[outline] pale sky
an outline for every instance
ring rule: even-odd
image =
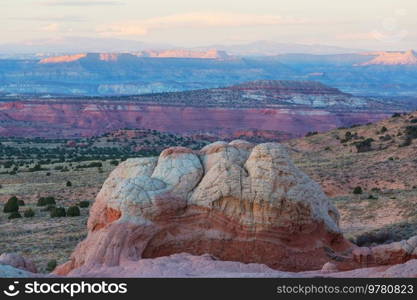
[[[0,44],[27,42],[42,39],[58,39],[72,36],[79,37],[98,37],[115,38],[157,43],[166,43],[186,47],[216,44],[234,44],[265,40],[286,43],[319,44],[333,45],[353,48],[391,50],[417,48],[417,1],[413,0],[286,0],[209,0],[205,1],[177,0],[173,1],[149,0],[2,0],[0,14]]]

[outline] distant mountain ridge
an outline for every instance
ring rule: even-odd
[[[376,57],[369,61],[364,63],[358,64],[359,66],[380,65],[417,65],[417,55],[413,50],[409,50],[404,52],[378,52],[364,53],[364,55],[375,55]]]
[[[174,49],[170,50],[146,50],[138,52],[126,53],[83,53],[67,55],[55,56],[48,57],[44,58],[39,61],[40,64],[65,63],[73,62],[82,59],[90,58],[88,59],[92,60],[105,61],[109,62],[111,61],[115,62],[122,58],[128,58],[132,59],[139,58],[178,58],[201,59],[230,59],[231,57],[226,52],[213,49],[205,51],[194,51],[182,49]]]
[[[67,37],[26,41],[21,43],[5,44],[0,43],[0,54],[5,53],[13,54],[44,53],[60,53],[58,54],[98,52],[103,53],[132,52],[152,50],[162,51],[172,49],[183,49],[187,48],[186,46],[174,45],[163,43],[151,43],[132,40],[109,38],[91,38],[83,37],[69,36]],[[275,55],[289,53],[328,54],[354,53],[370,51],[366,49],[345,48],[330,45],[312,44],[287,43],[272,41],[261,40],[247,43],[219,44],[207,45],[196,47],[188,47],[189,50],[196,51],[206,51],[212,49],[217,49],[220,51],[225,51],[233,55],[253,56],[254,55]]]
[[[210,59],[229,59],[230,57],[226,51],[222,51],[215,49],[210,49],[205,51],[201,51],[182,49],[174,49],[170,50],[163,50],[159,51],[151,50],[146,50],[141,52],[136,55],[145,57],[164,58],[189,58]]]
[[[243,56],[271,56],[283,54],[298,53],[322,55],[354,53],[364,52],[364,49],[350,48],[329,45],[313,44],[285,43],[281,42],[262,40],[255,42],[225,45],[223,44],[216,44],[205,47],[198,47],[194,49],[205,50],[213,48],[226,51],[232,55]]]
[[[417,98],[417,67],[415,53],[411,51],[388,56],[368,53],[320,55],[306,54],[285,54],[273,56],[253,57],[241,57],[218,50],[188,50],[184,49],[164,50],[156,50],[139,50],[135,52],[84,52],[62,55],[46,55],[30,59],[0,59],[0,94],[13,95],[33,94],[51,97],[62,95],[111,96],[184,91],[229,86],[256,80],[269,80],[318,81],[347,93],[364,96],[402,97]],[[381,62],[380,57],[385,58]]]

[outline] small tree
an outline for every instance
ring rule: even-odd
[[[67,187],[71,187],[72,185],[71,181],[67,181],[66,184]]]
[[[371,138],[369,138],[359,142],[354,143],[354,144],[356,147],[358,153],[372,151],[372,142],[375,141]]]
[[[18,198],[15,196],[14,196],[10,198],[9,199],[4,206],[3,211],[5,213],[17,212],[19,208],[18,202]]]
[[[49,272],[51,272],[55,269],[57,265],[57,261],[55,260],[50,260],[47,264],[46,270]]]
[[[68,208],[67,212],[67,216],[72,217],[76,216],[80,216],[80,210],[78,206],[72,206]]]
[[[359,186],[358,186],[354,188],[353,193],[354,194],[362,194],[363,192],[362,188]]]

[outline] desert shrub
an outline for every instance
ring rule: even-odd
[[[383,126],[380,131],[381,133],[385,133],[388,129],[384,126]]]
[[[392,232],[384,230],[383,231],[373,232],[367,232],[359,236],[355,239],[354,243],[359,246],[369,246],[373,244],[380,244],[389,243],[395,241],[397,238]]]
[[[352,139],[356,139],[360,138],[356,132],[354,133],[353,133],[349,131],[348,130],[345,134],[343,139],[341,139],[341,143],[345,143],[352,140]]]
[[[395,118],[402,116],[401,115],[401,113],[395,113],[390,117]]]
[[[372,149],[372,142],[375,141],[371,138],[369,138],[363,141],[355,142],[354,144],[356,147],[358,153],[371,151]]]
[[[24,217],[29,218],[34,217],[35,215],[34,209],[33,211],[30,207],[28,210],[27,208],[24,212]]]
[[[417,123],[417,118],[414,118],[409,121],[412,123]]]
[[[362,188],[359,186],[355,187],[353,190],[353,194],[362,194],[363,192]]]
[[[350,140],[352,137],[352,133],[349,131],[348,130],[345,134],[345,138],[346,140]]]
[[[102,167],[102,163],[100,162],[92,162],[87,165],[89,168],[98,167]]]
[[[17,212],[19,208],[18,202],[18,198],[16,196],[12,196],[14,197],[9,198],[5,205],[4,206],[3,211],[4,213],[8,213]]]
[[[392,139],[392,138],[389,134],[385,134],[387,135],[381,136],[378,138],[382,141],[387,141]]]
[[[371,194],[368,196],[368,199],[373,200],[379,199]]]
[[[80,216],[80,210],[78,206],[72,206],[67,209],[66,215],[70,217],[76,216]]]
[[[30,172],[34,172],[43,170],[40,164],[37,164],[33,167],[31,169],[30,167],[28,171]]]
[[[49,196],[47,197],[42,197],[38,199],[37,206],[41,206],[54,205],[56,204],[55,199],[53,196]]]
[[[18,205],[21,206],[25,206],[25,204],[24,200],[20,199],[18,199]]]
[[[9,221],[10,219],[21,218],[21,216],[19,212],[17,211],[13,211],[8,217]]]
[[[97,168],[102,167],[102,163],[100,162],[92,162],[86,165],[80,165],[76,166],[77,169],[92,168],[97,167],[99,167]]]
[[[67,181],[66,184],[67,187],[71,187],[72,186],[72,182],[71,181]]]
[[[412,139],[416,139],[417,137],[417,125],[413,125],[411,126],[407,126],[405,129],[405,135],[410,138]]]
[[[79,207],[84,208],[89,207],[90,203],[89,201],[85,200],[81,201],[80,201],[78,205]]]
[[[65,208],[61,207],[55,207],[51,209],[50,214],[51,217],[65,217],[66,215]]]
[[[116,166],[120,163],[116,160],[111,160],[110,163],[112,165]]]
[[[47,264],[46,270],[49,272],[51,272],[55,269],[57,265],[57,261],[55,260],[50,260]]]

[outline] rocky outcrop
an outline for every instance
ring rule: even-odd
[[[217,141],[196,152],[184,147],[175,147],[164,150],[159,157],[129,159],[118,166],[109,176],[98,195],[90,213],[87,238],[77,246],[69,261],[55,269],[54,274],[81,277],[310,277],[417,277],[417,236],[404,241],[372,247],[358,247],[345,240],[338,226],[339,214],[323,193],[318,185],[293,165],[284,146],[276,143],[253,144],[239,139],[229,143]]]
[[[39,277],[44,277],[44,276],[37,274],[32,273],[18,268],[16,268],[10,265],[0,263],[0,278],[20,278]]]
[[[8,265],[18,269],[24,270],[33,273],[37,273],[37,269],[34,263],[30,260],[21,256],[21,255],[14,253],[4,253],[0,255],[0,264],[4,265]]]
[[[362,247],[358,248],[353,251],[353,259],[363,267],[369,267],[377,265],[393,265],[405,263],[409,260],[413,259],[417,259],[417,236],[413,236],[407,240],[403,240],[403,241],[380,245],[368,248],[369,247]]]
[[[216,142],[205,147],[198,152],[182,147],[167,148],[158,158],[144,158],[130,159],[119,165],[105,182],[92,208],[88,223],[88,236],[75,250],[69,262],[58,267],[55,272],[62,275],[81,267],[102,266],[113,267],[147,258],[161,257],[183,252],[198,255],[208,253],[222,260],[265,264],[274,269],[295,271],[319,269],[337,253],[350,250],[351,246],[341,235],[338,225],[339,214],[324,194],[319,186],[293,165],[283,145],[272,143],[253,145],[245,141],[237,140],[230,143]]]
[[[222,261],[211,255],[207,254],[199,256],[192,255],[185,253],[180,253],[167,256],[150,259],[142,259],[132,262],[123,262],[116,266],[98,266],[82,267],[71,272],[69,276],[76,277],[166,277],[219,277],[223,278],[232,277],[242,277],[246,278],[261,277],[300,277],[295,273],[285,272],[274,270],[262,264],[252,263],[248,264],[232,261]]]
[[[262,264],[251,263],[247,264],[239,262],[229,261],[222,261],[213,256],[208,254],[197,256],[184,253],[150,259],[141,259],[137,261],[123,262],[116,266],[86,266],[73,270],[69,275],[73,277],[148,277],[188,277],[215,277],[225,278],[229,277],[250,278],[298,278],[321,277],[340,277],[350,278],[355,277],[360,278],[371,277],[369,278],[384,277],[393,278],[398,277],[402,278],[407,277],[417,277],[417,260],[415,259],[399,265],[378,267],[360,268],[348,271],[339,271],[334,263],[326,263],[321,271],[289,272],[285,272],[272,269]]]

